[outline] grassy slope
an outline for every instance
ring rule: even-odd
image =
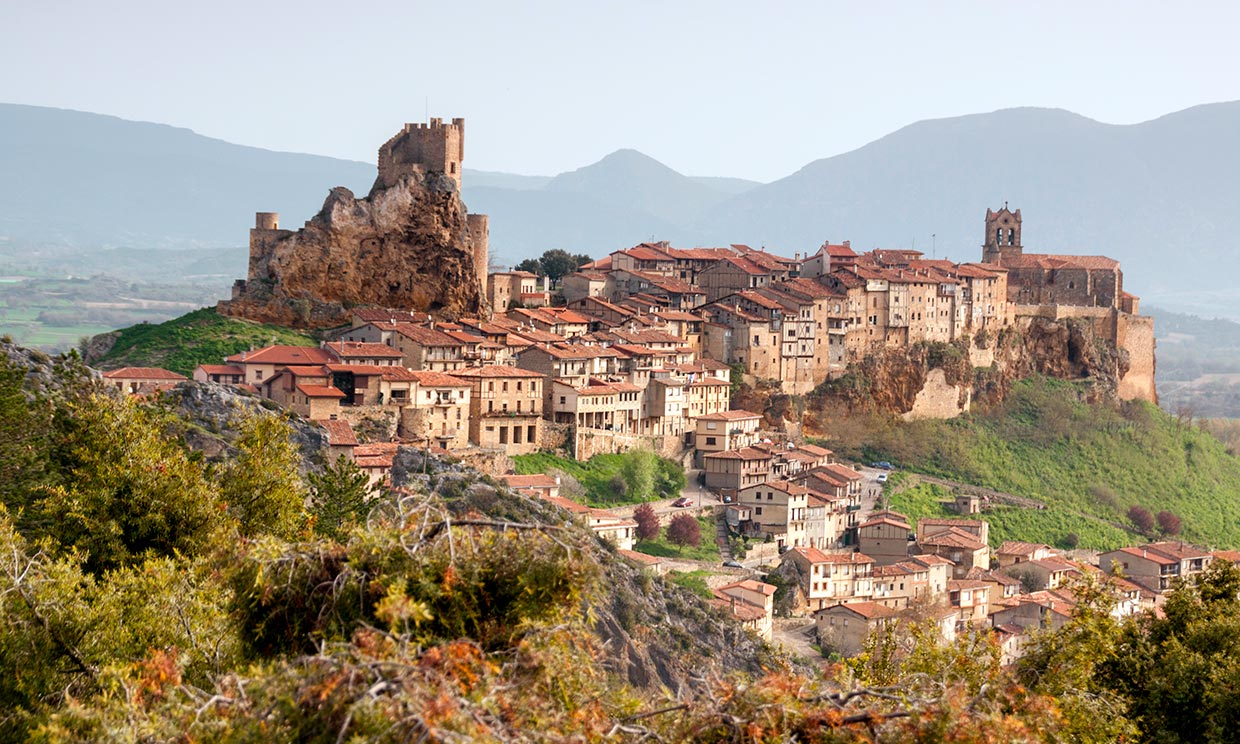
[[[598,454],[585,462],[541,452],[512,457],[517,474],[537,474],[558,470],[577,480],[585,491],[584,503],[593,507],[605,507],[642,502],[642,498],[618,498],[610,486],[611,480],[620,473],[627,454]],[[665,467],[680,467],[666,461]]]
[[[219,316],[213,308],[204,308],[159,324],[140,324],[121,330],[114,346],[95,366],[106,369],[112,369],[124,366],[158,366],[189,376],[196,366],[203,363],[221,363],[224,357],[248,349],[274,344],[317,346],[318,342],[313,337],[281,327],[258,324]]]
[[[1042,500],[1049,508],[1043,512],[1002,507],[987,514],[995,541],[1014,539],[1058,543],[1069,531],[1080,535],[1082,547],[1108,548],[1142,539],[1109,526],[1108,522],[1128,523],[1125,514],[1130,505],[1139,504],[1155,513],[1166,509],[1183,518],[1183,539],[1218,547],[1240,547],[1240,459],[1228,454],[1219,440],[1146,404],[1090,405],[1077,402],[1068,383],[1038,379],[1018,383],[1008,401],[996,412],[950,421],[924,421],[888,428],[874,435],[866,448],[867,459],[890,459],[901,467]],[[923,484],[906,495],[893,497],[892,507],[934,513],[934,500],[948,496]]]

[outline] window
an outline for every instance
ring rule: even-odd
[[[760,507],[755,507],[754,512],[755,516],[761,516],[762,512],[762,507],[758,506]]]
[[[566,404],[566,396],[560,396],[559,399],[559,403],[562,405]]]
[[[717,441],[717,437],[706,437],[706,446],[712,446],[716,445]]]

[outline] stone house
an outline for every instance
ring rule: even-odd
[[[773,596],[777,587],[766,583],[748,579],[724,585],[712,591],[715,598],[711,603],[726,609],[738,620],[765,640],[770,641],[773,621]]]
[[[405,437],[420,442],[434,442],[445,449],[454,450],[466,448],[469,443],[472,383],[466,379],[442,373],[423,370],[410,370],[404,375],[412,384],[409,397],[403,404],[400,415],[400,430]]]
[[[394,366],[400,365],[403,356],[400,351],[386,344],[349,341],[323,342],[322,347],[328,351],[336,357],[335,361],[341,364],[352,365]]]
[[[564,277],[561,282],[561,291],[569,307],[576,307],[575,303],[585,298],[602,298],[605,292],[606,284],[606,277],[604,273],[579,271]]]
[[[1050,555],[1046,557],[1011,565],[1004,570],[1008,575],[1021,579],[1022,583],[1028,582],[1028,588],[1033,591],[1039,590],[1056,589],[1062,586],[1072,577],[1081,575],[1081,569],[1075,564],[1068,560],[1056,555]]]
[[[703,454],[750,447],[757,442],[762,416],[758,414],[737,410],[730,410],[698,416],[695,421],[694,445],[700,463]]]
[[[112,386],[126,394],[146,394],[169,389],[188,379],[184,376],[159,367],[126,367],[102,373],[105,384]]]
[[[705,454],[703,458],[703,465],[706,487],[727,496],[735,496],[739,489],[765,483],[770,478],[772,457],[769,453],[753,448]]]
[[[193,380],[204,383],[208,382],[235,385],[245,384],[245,369],[239,365],[223,364],[201,364],[193,371]]]
[[[949,605],[957,610],[957,617],[961,628],[971,625],[981,625],[987,621],[990,601],[990,584],[981,580],[960,579],[948,580],[947,587]]]
[[[541,498],[560,497],[560,478],[541,473],[525,475],[509,474],[500,476],[500,480],[511,489],[528,493]]]
[[[903,514],[890,511],[882,511],[871,514],[869,519],[857,526],[858,549],[873,558],[877,566],[887,566],[907,561],[909,556],[911,528]]]
[[[854,656],[862,652],[866,640],[872,632],[883,629],[897,620],[896,610],[873,602],[860,601],[829,606],[814,613],[818,642],[824,648],[845,657]]]
[[[1201,573],[1215,557],[1210,553],[1180,542],[1157,542],[1135,547],[1127,547],[1099,554],[1098,565],[1103,572],[1112,573],[1117,566],[1125,578],[1155,593],[1165,592],[1172,587],[1176,579],[1189,577]]]
[[[314,420],[313,423],[325,430],[327,436],[328,458],[328,463],[335,463],[341,456],[350,461],[355,461],[354,452],[359,443],[350,423],[345,419]]]
[[[530,453],[539,450],[542,427],[544,377],[539,373],[514,367],[496,365],[462,370],[453,375],[470,383],[469,440],[482,448],[502,450],[509,455]]]
[[[953,573],[954,577],[962,579],[974,568],[989,570],[989,547],[974,534],[958,527],[949,527],[922,534],[919,526],[919,535],[917,539],[917,548],[920,552],[934,554],[949,559],[955,566]]]
[[[642,390],[636,386],[626,383],[608,383],[593,379],[579,387],[560,379],[552,379],[550,383],[550,406],[544,410],[549,413],[552,421],[571,425],[575,429],[598,429],[623,434],[631,434],[639,428]]]
[[[743,507],[752,509],[751,523],[742,529],[747,534],[769,536],[778,542],[780,547],[799,547],[807,545],[806,525],[808,500],[808,490],[803,486],[785,481],[768,481],[760,484],[743,487],[738,490],[736,504]]]
[[[337,361],[333,353],[322,348],[280,345],[249,351],[245,351],[229,356],[224,360],[226,364],[244,369],[244,382],[258,386],[262,385],[280,369],[291,366],[317,366]]]
[[[619,550],[631,551],[636,543],[636,531],[637,523],[632,519],[620,516],[605,510],[590,508],[564,497],[545,497],[545,499],[572,513],[599,537],[610,542]]]
[[[524,271],[488,273],[486,285],[488,305],[493,313],[505,313],[516,299],[524,306],[546,305],[546,293],[539,293],[540,279],[536,274]],[[527,297],[531,298],[529,302],[525,302]]]
[[[795,564],[800,588],[810,611],[813,612],[833,604],[871,599],[873,595],[873,559],[861,553],[853,552],[828,552],[808,547],[794,547],[785,552],[781,559],[781,565],[789,563]]]

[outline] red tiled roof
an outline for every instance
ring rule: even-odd
[[[648,566],[658,565],[663,563],[663,559],[659,557],[646,554],[630,550],[621,549],[616,551],[622,556],[640,564]]]
[[[343,358],[360,357],[381,358],[399,358],[403,356],[399,350],[385,344],[379,343],[343,341],[325,343],[325,347]]]
[[[877,603],[865,601],[866,602],[853,602],[831,606],[820,610],[814,614],[848,611],[868,620],[892,617],[898,614],[896,610]]]
[[[552,488],[560,486],[554,477],[541,473],[539,474],[521,475],[513,474],[503,475],[499,477],[509,488]]]
[[[225,361],[229,362],[251,364],[268,364],[280,366],[301,365],[320,365],[335,361],[335,356],[326,350],[316,347],[277,345],[252,351],[242,352],[227,357]]]
[[[416,380],[420,385],[427,387],[444,387],[467,388],[472,386],[470,382],[455,375],[459,373],[449,374],[426,370],[410,370],[404,379]]]
[[[355,447],[359,444],[351,425],[347,420],[339,419],[320,419],[313,422],[327,431],[329,446],[351,446]]]
[[[427,327],[403,323],[399,323],[390,329],[423,346],[446,347],[460,347],[463,343],[444,332]]]
[[[749,579],[746,579],[725,585],[718,588],[719,591],[724,592],[729,589],[738,588],[762,594],[765,596],[772,596],[775,592],[777,588],[769,584]]]
[[[857,564],[874,563],[873,559],[859,552],[834,553],[827,553],[812,547],[792,547],[789,552],[794,552],[804,557],[812,563],[849,564]]]
[[[697,420],[715,421],[736,421],[760,419],[762,414],[753,413],[741,410],[730,410],[699,416]]]
[[[334,398],[338,399],[346,397],[345,393],[332,386],[300,384],[296,386],[298,391],[310,398]]]
[[[171,381],[183,381],[189,379],[182,375],[159,367],[125,367],[103,373],[103,377],[109,379],[125,379]]]
[[[490,365],[488,366],[465,369],[453,372],[453,376],[464,379],[483,378],[493,379],[498,378],[541,378],[545,377],[540,373],[514,367],[502,365]]]
[[[205,374],[212,375],[232,375],[239,376],[244,375],[244,368],[234,365],[200,364],[197,369],[202,370]]]

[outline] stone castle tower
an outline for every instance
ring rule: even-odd
[[[460,191],[464,143],[464,118],[453,118],[450,124],[444,124],[441,118],[431,118],[428,123],[406,123],[400,131],[381,146],[378,152],[378,175],[375,188],[389,188],[395,185],[400,178],[416,168],[429,172],[440,172],[450,177]]]
[[[985,241],[983,245],[983,262],[1002,265],[1005,259],[1022,255],[1023,249],[1021,238],[1021,212],[1019,208],[1013,212],[1009,210],[1005,201],[1004,207],[997,211],[987,210],[985,222]]]

